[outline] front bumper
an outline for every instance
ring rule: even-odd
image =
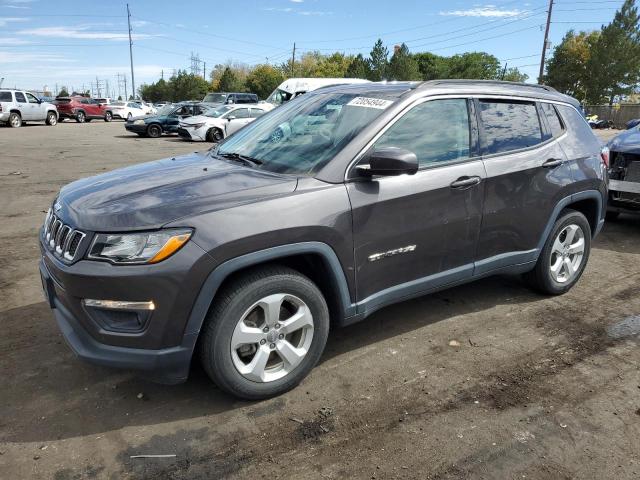
[[[101,262],[82,260],[70,265],[65,264],[51,254],[41,241],[40,273],[45,296],[60,329],[68,345],[79,358],[95,364],[144,372],[145,377],[160,383],[173,384],[182,382],[187,378],[191,359],[197,338],[197,332],[185,334],[185,328],[197,293],[211,266],[212,258],[191,241],[172,257],[156,265],[161,267],[154,272],[144,265],[137,274],[130,266],[116,266]],[[152,299],[157,306],[148,321],[140,331],[117,331],[101,321],[102,316],[84,305],[82,299]]]
[[[139,125],[135,125],[132,123],[127,122],[126,124],[125,122],[125,129],[128,131],[136,133],[146,133],[147,125],[145,124]]]

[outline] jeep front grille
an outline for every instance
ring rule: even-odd
[[[49,209],[45,221],[43,232],[43,238],[44,242],[54,254],[68,261],[74,261],[80,245],[86,234],[79,230],[74,229],[70,226],[65,224]]]

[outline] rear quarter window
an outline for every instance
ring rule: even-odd
[[[0,92],[0,102],[11,102],[13,101],[11,92],[6,91],[4,92]]]
[[[521,102],[490,100],[481,100],[479,104],[480,116],[484,131],[485,149],[485,154],[497,154],[531,147],[543,142],[542,130],[535,103],[531,102]]]
[[[549,126],[551,133],[552,137],[557,137],[561,136],[564,131],[564,128],[562,123],[554,106],[554,105],[547,103],[542,102],[540,105]]]
[[[581,158],[598,154],[601,146],[600,142],[594,134],[584,118],[576,109],[568,105],[558,105],[557,109],[566,127],[568,134],[562,139],[562,145],[565,152],[570,159]]]

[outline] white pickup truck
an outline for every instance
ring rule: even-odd
[[[47,125],[57,125],[58,115],[56,106],[50,103],[42,101],[33,94],[29,92],[25,91],[5,89],[0,89],[0,122],[5,123],[14,128],[22,126],[23,122],[28,121],[45,121]]]

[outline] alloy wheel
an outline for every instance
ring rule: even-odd
[[[242,376],[254,382],[271,382],[286,376],[300,364],[307,354],[312,342],[314,330],[314,323],[311,311],[305,302],[296,296],[278,293],[264,297],[246,310],[235,327],[231,340],[231,353],[233,365]]]
[[[585,252],[585,242],[584,233],[581,227],[575,224],[570,224],[563,228],[557,235],[552,247],[550,259],[550,270],[551,276],[557,283],[565,283],[571,281],[579,271]]]

